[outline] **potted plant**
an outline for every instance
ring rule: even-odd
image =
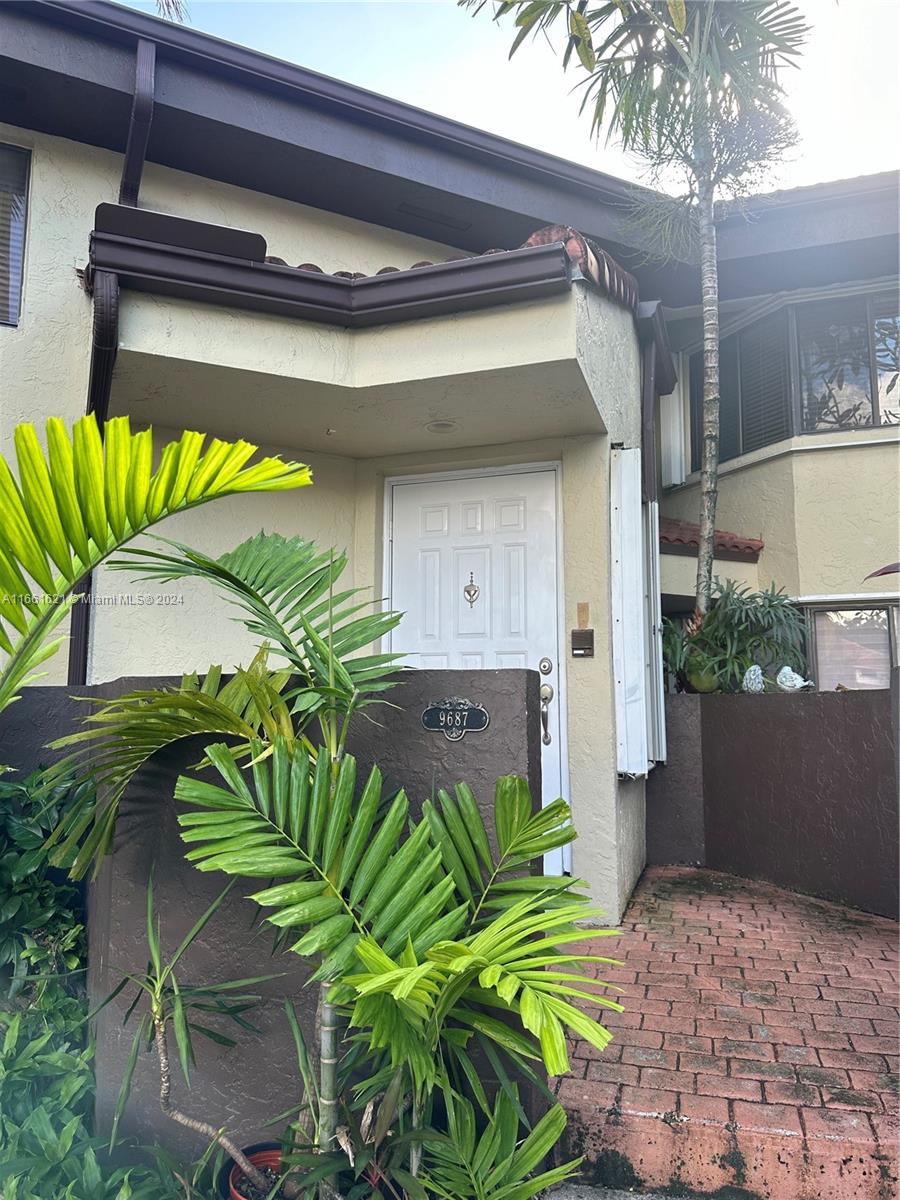
[[[664,620],[663,653],[667,671],[679,690],[699,693],[739,692],[748,669],[758,667],[762,673],[785,666],[801,673],[805,668],[805,621],[802,613],[785,593],[773,584],[767,589],[753,592],[745,585],[715,579],[710,610],[701,620],[695,615],[683,621]]]

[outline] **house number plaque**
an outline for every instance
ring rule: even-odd
[[[490,719],[488,711],[481,705],[461,697],[449,697],[432,702],[422,713],[422,725],[427,731],[442,732],[447,739],[453,742],[461,740],[467,732],[482,732],[488,727]]]

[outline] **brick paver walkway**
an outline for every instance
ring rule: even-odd
[[[570,1113],[570,1148],[586,1155],[585,1181],[621,1187],[673,1189],[673,1194],[714,1193],[732,1200],[887,1200],[897,1196],[898,1100],[898,927],[894,922],[761,884],[709,871],[657,867],[646,872],[626,914],[620,939],[598,939],[593,952],[624,960],[623,967],[600,969],[600,976],[619,985],[625,1012],[604,1015],[615,1039],[602,1055],[583,1042],[575,1044],[572,1074],[559,1082],[559,1095]]]

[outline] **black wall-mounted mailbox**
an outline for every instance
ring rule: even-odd
[[[573,629],[571,632],[571,652],[573,657],[594,657],[594,630],[590,628],[588,629]]]

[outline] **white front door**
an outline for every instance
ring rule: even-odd
[[[552,698],[543,706],[545,725],[542,758],[543,804],[564,794],[563,758],[561,751],[561,691],[559,641],[558,533],[555,471],[551,469],[408,482],[394,481],[389,488],[391,540],[388,584],[390,606],[407,614],[392,637],[392,649],[403,653],[411,667],[449,669],[542,668],[541,683],[552,688]],[[562,873],[568,862],[559,850],[545,859],[547,873]]]

